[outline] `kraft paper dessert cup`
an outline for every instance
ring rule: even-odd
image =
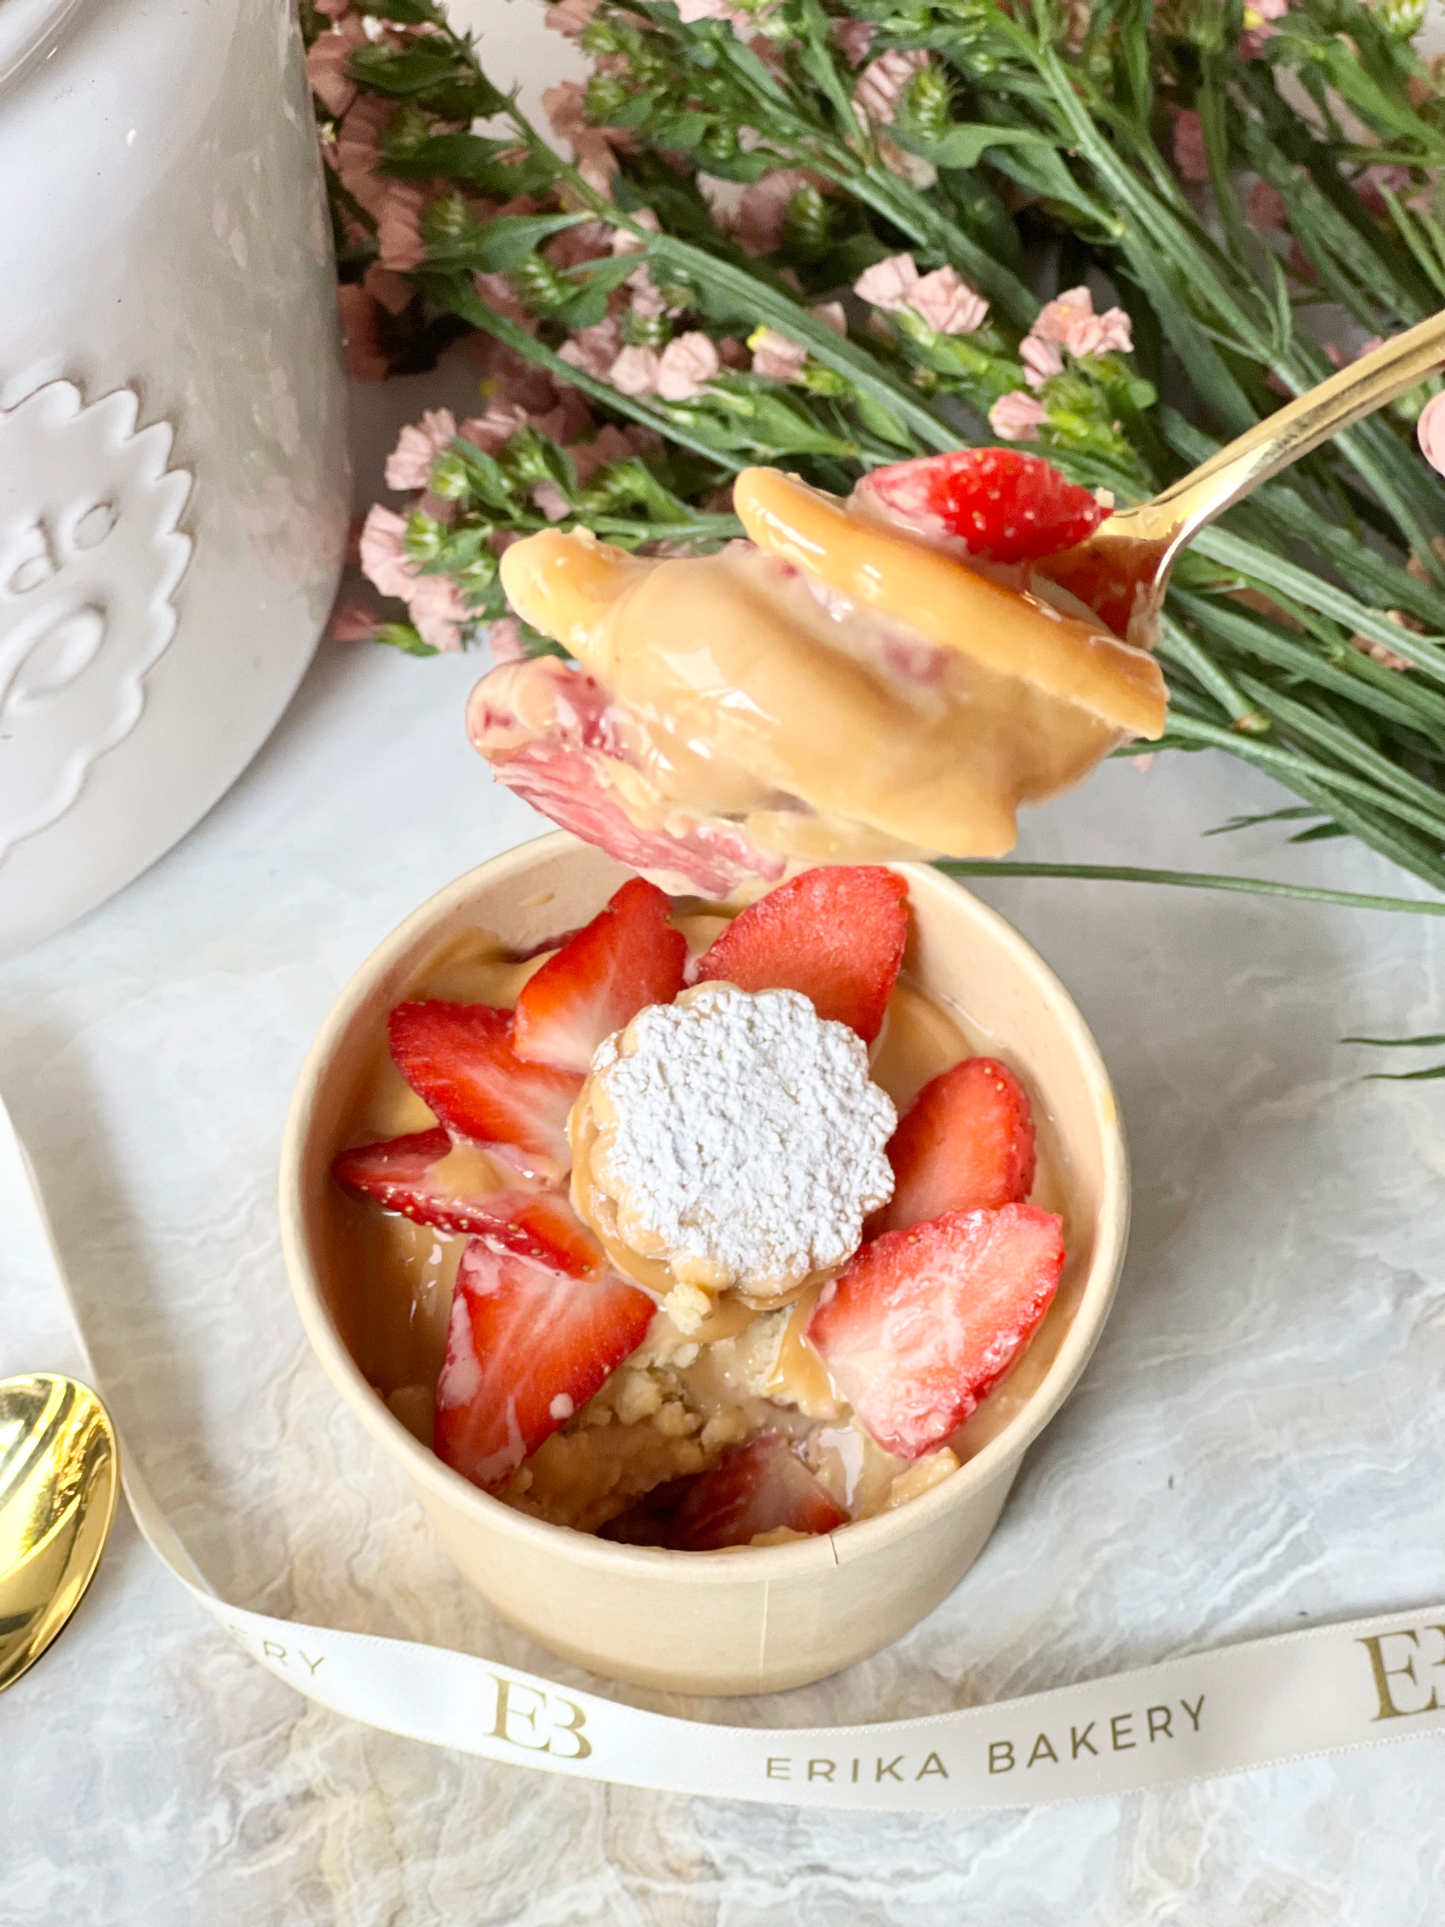
[[[995,1524],[1026,1448],[1058,1410],[1086,1363],[1109,1309],[1124,1255],[1128,1213],[1127,1153],[1112,1091],[1095,1042],[1063,987],[1025,942],[994,912],[928,866],[898,865],[909,881],[914,931],[904,969],[956,1014],[974,1049],[1003,1057],[1020,1072],[1034,1099],[1043,1165],[1051,1166],[1063,1201],[1068,1257],[1057,1300],[1024,1360],[971,1423],[976,1451],[955,1475],[896,1510],[815,1539],[714,1553],[682,1553],[617,1544],[532,1519],[478,1490],[416,1441],[371,1387],[348,1349],[348,1287],[327,1228],[335,1206],[329,1170],[392,1008],[436,947],[462,928],[486,927],[520,951],[589,920],[630,871],[572,836],[558,832],[496,858],[453,883],[408,918],[361,967],[336,1002],[302,1070],[285,1133],[280,1198],[285,1257],[302,1319],[323,1366],[361,1423],[409,1476],[425,1511],[459,1570],[496,1611],[549,1649],[606,1676],[679,1692],[738,1695],[800,1686],[848,1666],[895,1640],[947,1596],[979,1555]]]

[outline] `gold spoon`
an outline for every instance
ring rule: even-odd
[[[96,1394],[77,1380],[53,1373],[0,1379],[0,1692],[15,1682],[50,1646],[77,1608],[98,1567],[114,1515],[118,1486],[118,1447],[111,1419]]]
[[[1179,554],[1202,529],[1254,489],[1350,425],[1382,407],[1445,366],[1445,315],[1444,311],[1387,342],[1278,410],[1152,500],[1113,511],[1088,541],[1041,564],[1042,572],[1078,595],[1133,643],[1152,647],[1170,574]]]

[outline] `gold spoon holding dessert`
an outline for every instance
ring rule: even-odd
[[[1360,419],[1377,410],[1445,366],[1445,315],[1443,311],[1388,341],[1275,412],[1152,500],[1115,510],[1086,543],[1045,563],[1047,576],[1080,594],[1091,607],[1100,608],[1099,598],[1126,593],[1134,598],[1128,614],[1129,639],[1145,647],[1152,643],[1170,574],[1179,554],[1202,529],[1254,489]]]
[[[13,1684],[45,1653],[74,1613],[98,1567],[114,1515],[119,1479],[118,1449],[113,1424],[97,1395],[76,1379],[54,1374],[36,1374],[0,1380],[0,1691]]]

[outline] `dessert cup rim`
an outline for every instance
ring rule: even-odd
[[[421,943],[430,930],[484,888],[550,859],[580,842],[568,832],[556,830],[485,861],[433,894],[389,933],[354,972],[333,1003],[303,1063],[288,1111],[280,1158],[279,1209],[284,1260],[303,1327],[329,1379],[368,1432],[414,1481],[449,1509],[469,1514],[487,1530],[541,1545],[586,1567],[641,1572],[702,1585],[749,1583],[843,1563],[883,1541],[922,1530],[1009,1472],[1061,1407],[1088,1361],[1110,1309],[1123,1263],[1129,1220],[1128,1157],[1121,1116],[1098,1044],[1060,979],[1008,921],[957,882],[927,864],[897,862],[888,865],[914,882],[945,890],[1033,978],[1050,1002],[1095,1096],[1104,1175],[1092,1260],[1077,1311],[1056,1357],[1022,1409],[980,1451],[940,1484],[895,1509],[818,1536],[771,1546],[728,1548],[726,1556],[625,1545],[534,1518],[479,1489],[442,1461],[395,1417],[352,1358],[325,1305],[306,1235],[303,1190],[314,1106],[325,1075],[373,986]]]

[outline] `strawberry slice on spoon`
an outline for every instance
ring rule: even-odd
[[[1002,564],[1031,562],[1081,544],[1101,525],[1109,511],[1089,490],[1072,484],[1047,460],[1011,449],[987,447],[954,451],[875,469],[858,483],[853,499],[924,536],[960,541],[973,557]]]

